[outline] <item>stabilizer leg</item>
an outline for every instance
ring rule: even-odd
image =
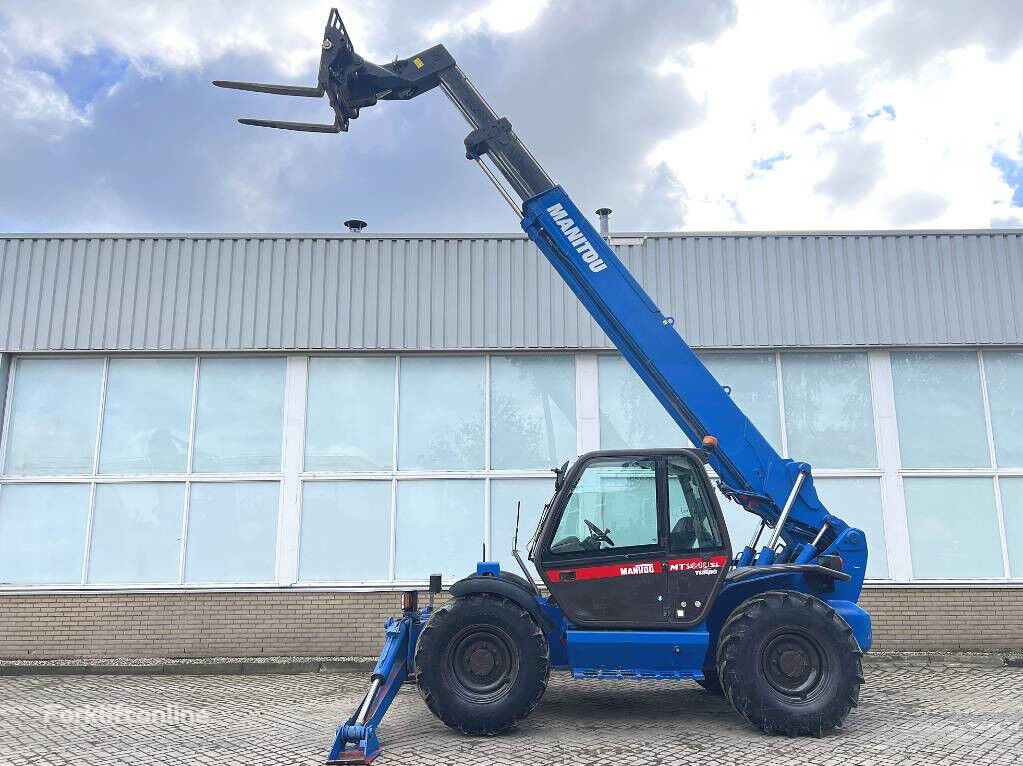
[[[416,610],[413,599],[401,618],[389,618],[386,627],[386,642],[372,674],[370,687],[355,713],[343,724],[336,729],[335,737],[326,764],[368,764],[381,753],[376,731],[378,726],[403,683],[412,671],[415,646],[421,626],[429,617],[429,609]]]

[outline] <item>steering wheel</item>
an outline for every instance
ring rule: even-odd
[[[598,540],[606,542],[610,546],[615,546],[614,541],[609,536],[607,531],[602,530],[589,520],[584,518],[583,520],[591,532]]]

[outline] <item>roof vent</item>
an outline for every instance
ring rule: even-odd
[[[610,208],[602,207],[595,211],[599,218],[599,234],[605,239],[607,239],[609,235],[609,217],[612,211]]]
[[[344,225],[353,233],[360,233],[368,225],[365,221],[357,219],[351,219],[344,221]]]

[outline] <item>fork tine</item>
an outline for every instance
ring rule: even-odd
[[[286,130],[321,133],[337,133],[342,132],[343,128],[338,122],[331,124],[309,123],[259,119],[249,118],[240,118],[238,121],[242,124],[246,125],[273,128]]]
[[[214,80],[213,85],[224,88],[281,95],[304,97],[322,97],[325,89],[321,86],[314,87],[268,84],[236,81]]]

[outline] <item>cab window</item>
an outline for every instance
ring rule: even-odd
[[[669,535],[669,543],[671,552],[681,552],[720,548],[724,547],[721,532],[714,515],[702,481],[694,466],[684,461],[669,460],[667,467]]]
[[[656,461],[640,459],[599,459],[586,466],[567,503],[549,549],[550,554],[581,554],[611,551],[619,552],[646,546],[657,546],[658,540]]]

